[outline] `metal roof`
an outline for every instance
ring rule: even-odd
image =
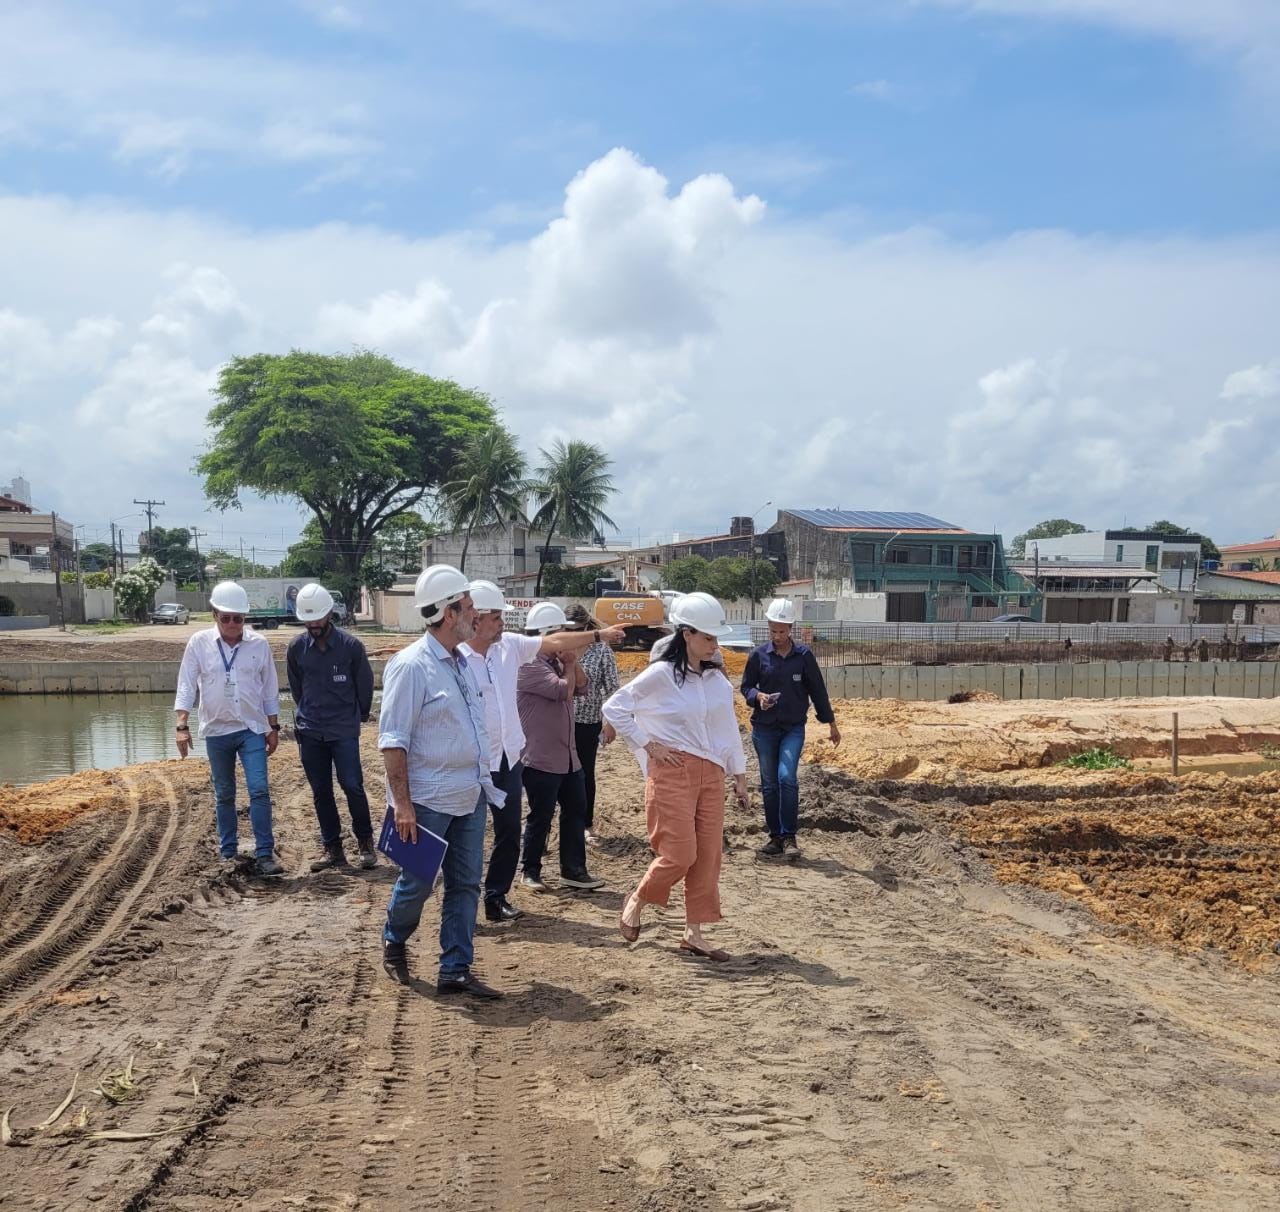
[[[818,527],[832,529],[863,529],[872,530],[885,529],[937,531],[949,531],[961,529],[953,524],[922,513],[897,511],[884,512],[880,511],[825,509],[788,509],[783,511]]]

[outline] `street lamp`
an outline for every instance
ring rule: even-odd
[[[752,524],[750,562],[750,588],[753,614],[757,604],[756,593],[755,568],[755,557],[758,550],[755,533],[755,520],[759,513],[772,504],[771,499],[762,504],[751,517]]]

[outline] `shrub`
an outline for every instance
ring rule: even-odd
[[[17,608],[13,600],[6,596],[0,595],[0,617],[14,617],[17,613]]]
[[[1090,749],[1073,755],[1059,762],[1060,766],[1095,770],[1116,768],[1131,769],[1132,763],[1126,758],[1105,747],[1096,746]]]
[[[116,603],[121,616],[142,622],[150,608],[155,592],[164,581],[165,575],[155,560],[146,557],[115,580]]]

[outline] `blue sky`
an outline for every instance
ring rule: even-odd
[[[103,89],[111,104],[140,115],[223,123],[242,134],[289,115],[318,146],[291,162],[285,142],[272,154],[188,139],[190,161],[179,170],[165,163],[166,146],[122,152],[107,127],[94,138],[75,132],[58,147],[10,145],[0,163],[5,181],[24,190],[113,195],[148,205],[198,207],[253,224],[306,224],[331,219],[378,222],[418,234],[470,224],[529,232],[557,204],[567,177],[615,145],[633,148],[671,177],[718,170],[798,215],[846,212],[870,227],[928,223],[967,233],[1055,226],[1090,232],[1247,232],[1271,225],[1280,159],[1280,139],[1242,77],[1239,51],[1194,44],[1177,30],[1131,30],[1119,22],[1042,19],[949,6],[878,3],[391,4],[277,3],[32,5],[44,29],[62,27],[145,56],[195,58],[211,72],[226,71],[217,89],[135,77]]]
[[[556,435],[616,442],[623,528],[643,533],[722,528],[747,480],[763,480],[789,504],[918,509],[1012,532],[1043,516],[1068,514],[1091,524],[1173,515],[1229,541],[1280,527],[1267,512],[1275,468],[1256,463],[1234,495],[1222,487],[1218,461],[1256,450],[1280,403],[1276,200],[1280,187],[1280,6],[1266,0],[516,0],[54,3],[0,3],[0,210],[11,239],[0,247],[0,482],[21,467],[45,501],[86,520],[121,514],[90,469],[104,448],[193,519],[204,503],[189,473],[210,383],[224,358],[255,348],[364,343],[492,393],[530,452]],[[652,491],[692,413],[709,443],[733,425],[809,451],[807,469],[779,468],[766,450],[677,481],[685,493]],[[266,533],[297,528],[292,507],[261,501],[251,511]],[[1090,474],[1078,475],[1060,448],[1063,431],[1079,433]],[[829,456],[850,443],[869,452],[856,471]],[[921,421],[941,438],[929,453],[912,443]],[[1175,457],[1152,434],[1162,423],[1181,436]]]

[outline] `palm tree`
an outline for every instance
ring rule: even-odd
[[[449,480],[441,488],[444,511],[452,528],[467,530],[458,570],[464,571],[471,536],[475,527],[507,522],[521,515],[524,495],[528,490],[525,460],[509,431],[498,424],[477,433],[467,442]]]
[[[604,509],[609,497],[615,491],[609,471],[611,460],[599,447],[585,441],[571,440],[567,444],[557,439],[549,452],[541,449],[542,464],[536,471],[536,477],[529,487],[536,497],[539,507],[531,523],[533,529],[546,529],[547,540],[541,552],[535,594],[540,595],[548,548],[557,527],[565,537],[588,540],[604,526],[617,528]]]

